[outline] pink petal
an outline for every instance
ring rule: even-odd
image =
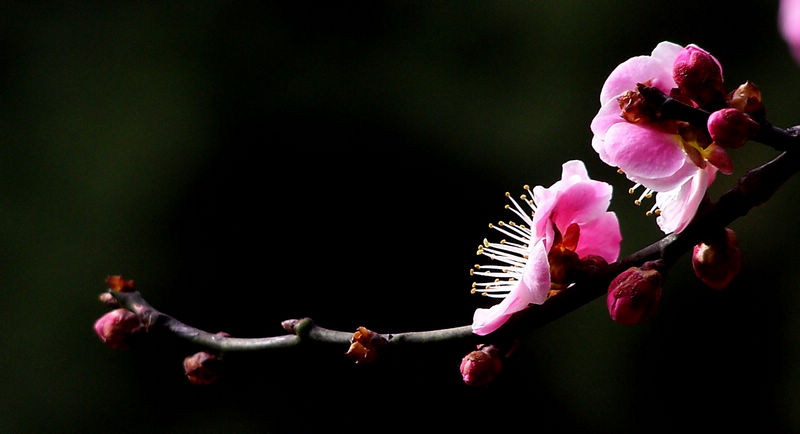
[[[644,126],[623,122],[611,126],[604,137],[605,148],[613,165],[619,167],[632,179],[653,179],[669,177],[679,170],[685,164],[686,158],[681,146],[680,135],[661,132]]]
[[[588,173],[583,162],[579,160],[571,160],[562,164],[562,182],[573,183],[589,180]]]
[[[714,167],[709,165],[706,169],[697,169],[696,174],[679,187],[670,191],[660,192],[656,195],[656,205],[661,211],[660,215],[656,220],[663,233],[680,233],[693,219],[709,185],[713,181],[716,171]]]
[[[608,209],[610,202],[612,187],[608,184],[601,182],[594,181],[575,184],[560,193],[552,210],[549,218],[563,234],[569,225],[573,223],[581,224],[593,220]]]
[[[481,308],[475,310],[473,317],[472,329],[474,333],[481,336],[486,335],[496,330],[506,322],[513,314],[526,308],[528,304],[517,296],[509,294],[502,302],[487,309]]]
[[[628,90],[634,90],[637,84],[650,80],[651,84],[666,93],[676,85],[672,77],[672,64],[682,48],[676,44],[667,41],[659,43],[650,56],[639,56],[631,58],[616,67],[609,76],[602,88],[600,98],[601,105],[618,96]]]
[[[525,309],[530,304],[542,304],[547,298],[550,287],[550,272],[548,258],[542,239],[532,244],[528,261],[519,284],[498,304],[486,309],[477,309],[474,314],[472,327],[475,334],[484,335],[491,333],[501,326],[515,313]]]
[[[666,191],[674,189],[680,186],[693,176],[698,169],[698,168],[692,161],[687,158],[681,168],[673,174],[667,177],[659,178],[632,177],[628,176],[629,179],[657,192],[662,191]]]
[[[550,267],[547,254],[543,240],[532,244],[529,255],[529,258],[522,276],[520,288],[525,290],[525,294],[520,296],[524,299],[533,304],[541,304],[545,302],[549,293],[550,287]]]
[[[795,59],[800,63],[800,0],[781,0],[779,10],[779,25],[781,33],[783,37],[789,46]]]
[[[584,258],[589,255],[597,255],[602,257],[609,263],[616,261],[620,251],[621,234],[618,220],[615,212],[605,212],[595,219],[580,226],[580,236],[576,252],[580,258]]]

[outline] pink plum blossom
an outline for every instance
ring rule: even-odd
[[[779,26],[781,33],[788,45],[796,61],[800,64],[800,0],[781,0],[779,10]]]
[[[692,219],[717,170],[730,173],[732,167],[726,152],[710,141],[706,132],[697,130],[685,123],[645,118],[630,120],[623,116],[623,105],[640,83],[648,84],[667,94],[679,91],[673,75],[686,74],[687,63],[699,58],[705,61],[696,63],[703,66],[720,66],[715,59],[697,46],[691,45],[685,48],[670,42],[660,42],[649,56],[638,56],[627,60],[614,69],[604,84],[600,96],[601,107],[591,124],[593,135],[592,146],[605,163],[619,168],[635,185],[630,190],[631,194],[640,187],[644,189],[636,205],[656,193],[655,205],[647,212],[658,214],[657,223],[664,233],[681,232]],[[716,91],[721,82],[721,66],[717,70],[720,76],[713,84]]]
[[[476,309],[472,326],[475,334],[484,335],[493,332],[509,319],[511,315],[524,309],[531,304],[545,303],[553,286],[560,288],[570,282],[561,282],[567,258],[575,257],[582,260],[590,256],[600,257],[607,262],[614,262],[619,255],[621,236],[618,221],[615,213],[607,211],[612,193],[612,185],[590,179],[582,161],[574,160],[562,164],[562,178],[547,189],[539,185],[532,189],[525,185],[526,195],[521,196],[524,206],[506,194],[512,203],[506,206],[523,222],[519,224],[512,221],[489,226],[507,237],[499,242],[484,241],[477,253],[489,257],[500,265],[477,265],[471,274],[488,277],[490,281],[473,284],[473,291],[491,297],[502,298],[501,302],[487,309]]]

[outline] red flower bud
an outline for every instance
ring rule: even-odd
[[[219,358],[213,354],[202,351],[185,358],[183,362],[184,371],[187,378],[192,384],[201,385],[206,385],[211,383],[218,378]]]
[[[724,289],[739,272],[742,266],[742,256],[735,233],[730,229],[726,227],[724,236],[706,243],[697,244],[693,249],[692,264],[696,276],[708,286],[718,290]]]
[[[463,358],[460,366],[460,370],[464,382],[470,386],[483,386],[487,385],[493,380],[495,376],[501,372],[502,366],[499,354],[499,350],[495,347],[490,345],[469,353]]]
[[[607,306],[612,320],[623,325],[632,325],[642,323],[651,317],[657,309],[661,297],[663,277],[650,263],[646,263],[641,267],[632,267],[618,275],[611,283],[607,295]]]
[[[126,348],[130,346],[129,341],[131,336],[143,327],[135,314],[124,308],[120,308],[109,312],[104,315],[95,322],[94,327],[95,331],[100,339],[107,345],[112,348]]]
[[[740,148],[750,138],[756,136],[761,126],[748,115],[739,109],[731,108],[726,108],[713,112],[709,117],[707,123],[708,130],[714,142],[718,145],[725,148]]]
[[[682,50],[673,63],[673,77],[680,91],[700,106],[705,107],[724,104],[725,95],[721,65],[713,56],[704,50],[694,45],[689,45]]]

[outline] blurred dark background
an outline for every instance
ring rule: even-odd
[[[124,274],[158,308],[198,327],[244,337],[282,334],[281,320],[309,315],[326,327],[350,330],[362,325],[384,333],[464,325],[486,300],[469,294],[469,268],[489,222],[505,218],[503,192],[556,181],[564,160],[584,159],[591,175],[616,186],[612,208],[621,217],[624,255],[658,239],[662,234],[625,193],[630,184],[594,155],[589,124],[599,106],[599,90],[610,70],[630,56],[649,53],[660,40],[698,44],[721,59],[730,88],[750,79],[761,87],[770,119],[779,127],[798,124],[800,75],[776,29],[777,1],[750,2],[744,9],[725,1],[548,1],[522,2],[285,2],[1,2],[0,7],[0,384],[0,432],[277,432],[515,430],[537,432],[677,432],[691,428],[782,432],[800,428],[800,326],[796,244],[798,180],[791,180],[773,199],[734,224],[746,260],[743,272],[726,292],[708,290],[693,277],[687,256],[670,274],[659,314],[644,326],[624,327],[611,322],[600,299],[528,335],[495,384],[481,390],[465,387],[458,372],[459,359],[471,349],[452,345],[404,355],[367,367],[354,366],[343,357],[344,348],[316,347],[229,360],[225,378],[210,387],[192,387],[182,376],[181,360],[193,350],[175,341],[148,341],[135,350],[113,351],[98,342],[91,325],[107,309],[96,301],[108,274]],[[711,194],[726,190],[742,172],[777,155],[756,143],[734,152],[735,176],[719,178]]]

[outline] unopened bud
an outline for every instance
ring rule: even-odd
[[[105,293],[101,293],[98,297],[99,301],[108,306],[115,307],[119,307],[119,304],[115,297],[110,293],[108,292],[103,292]]]
[[[761,126],[744,112],[735,108],[726,108],[713,112],[709,117],[707,123],[708,130],[714,142],[718,145],[725,148],[738,148],[744,145],[746,141],[757,134]]]
[[[463,358],[460,366],[460,370],[464,382],[470,386],[483,386],[487,385],[501,372],[502,366],[499,351],[496,347],[489,345],[468,354]]]
[[[679,54],[673,64],[673,78],[681,92],[702,107],[708,107],[723,104],[725,95],[721,64],[713,56],[704,50],[694,45],[688,45]]]
[[[203,351],[190,356],[186,357],[183,362],[184,371],[187,378],[192,384],[201,385],[206,385],[211,383],[218,378],[218,374],[220,362],[219,358],[213,354]]]
[[[346,355],[357,364],[366,364],[374,362],[379,357],[379,349],[389,341],[383,336],[364,327],[359,327],[351,339],[351,344]]]
[[[100,339],[107,345],[112,348],[128,348],[130,345],[130,340],[131,336],[141,330],[142,326],[136,315],[127,309],[121,308],[109,312],[104,315],[95,322],[94,327],[95,331]]]
[[[729,94],[728,99],[728,107],[740,110],[754,118],[763,120],[765,113],[765,109],[762,100],[761,92],[755,84],[748,81]]]
[[[724,289],[740,271],[742,266],[742,255],[738,245],[738,241],[734,231],[726,227],[724,236],[706,243],[697,244],[693,249],[692,264],[696,276],[708,286],[718,290]]]
[[[642,267],[632,267],[618,275],[610,284],[607,296],[607,306],[612,320],[623,325],[632,325],[642,323],[651,317],[657,309],[661,296],[663,279],[662,274],[649,263],[645,263]]]

